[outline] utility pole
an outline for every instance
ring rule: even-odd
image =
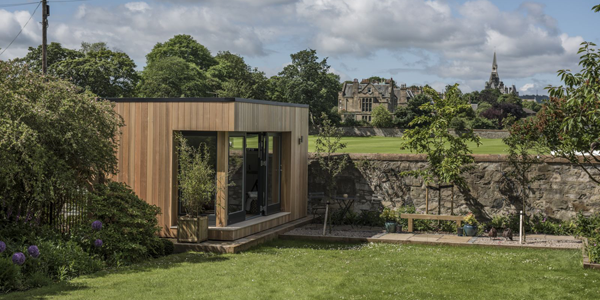
[[[42,52],[42,70],[44,75],[47,74],[47,32],[48,22],[47,18],[49,15],[49,7],[47,4],[47,0],[42,0],[42,16],[43,14],[42,23],[43,31]]]

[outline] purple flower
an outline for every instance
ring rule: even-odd
[[[2,241],[0,241],[0,253],[4,252],[6,249],[6,244]]]
[[[28,252],[30,256],[34,258],[38,258],[40,254],[38,247],[34,245],[32,245],[28,247]]]
[[[101,247],[102,247],[103,243],[104,242],[100,239],[96,239],[94,243],[94,246],[98,248]]]
[[[97,231],[101,230],[102,226],[102,222],[98,220],[97,220],[92,223],[92,228]]]
[[[12,260],[14,264],[21,265],[23,265],[24,264],[26,259],[24,254],[21,252],[17,252],[12,256]]]

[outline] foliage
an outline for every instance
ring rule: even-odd
[[[474,226],[478,225],[478,222],[473,213],[468,213],[464,218],[463,220],[465,224]]]
[[[470,164],[474,161],[469,148],[465,142],[470,141],[480,145],[480,139],[469,129],[455,136],[449,132],[450,122],[462,110],[470,108],[469,104],[459,97],[458,85],[454,85],[447,92],[445,98],[441,98],[436,91],[426,85],[424,89],[425,94],[432,98],[432,103],[425,103],[419,108],[427,113],[415,118],[410,125],[419,126],[413,129],[408,129],[404,132],[401,149],[409,149],[413,152],[422,153],[427,153],[427,159],[429,166],[425,169],[402,172],[403,175],[408,175],[417,177],[421,176],[427,184],[434,182],[439,184],[446,183],[452,183],[464,188],[467,184],[461,174],[471,168]]]
[[[532,110],[536,112],[540,111],[542,107],[543,106],[534,101],[529,101],[525,100],[524,102],[523,100],[523,108],[527,108]]]
[[[386,222],[396,222],[398,218],[398,216],[397,212],[389,208],[385,208],[381,214],[380,215],[381,218]]]
[[[479,98],[477,99],[477,103],[482,103],[486,102],[492,105],[496,104],[498,101],[498,99],[501,95],[500,91],[496,89],[484,89],[486,90],[482,90],[479,94]]]
[[[485,118],[479,117],[475,117],[470,123],[471,128],[476,129],[496,129],[496,126],[493,121],[490,120]]]
[[[310,105],[311,123],[315,124],[323,120],[318,118],[324,112],[328,112],[332,107],[337,105],[337,97],[341,86],[339,76],[330,72],[330,67],[326,58],[320,61],[315,50],[310,49],[298,52],[290,55],[292,60],[291,64],[287,65],[277,76],[273,76],[269,80],[268,98],[273,101],[306,104]]]
[[[531,129],[534,125],[533,121],[529,119],[524,119],[514,124],[509,131],[510,135],[502,140],[508,147],[508,163],[511,169],[507,174],[507,180],[515,180],[518,188],[510,188],[511,192],[521,199],[521,210],[527,212],[527,200],[529,196],[532,183],[540,179],[540,176],[534,176],[532,173],[534,167],[541,163],[538,153],[541,152],[537,143],[537,137]]]
[[[14,219],[18,214],[35,213],[34,219],[40,217],[40,208],[52,202],[59,209],[66,199],[84,194],[96,182],[117,171],[117,159],[115,154],[118,134],[123,122],[113,109],[114,105],[108,101],[100,100],[88,91],[83,92],[71,83],[64,81],[52,76],[44,76],[14,62],[0,62],[0,166],[0,210],[14,211]]]
[[[468,130],[468,129],[470,125],[468,121],[465,118],[456,116],[458,117],[454,117],[450,122],[449,127],[455,130],[456,131],[463,131]]]
[[[328,115],[329,121],[330,119],[333,125],[337,126],[341,125],[342,122],[341,119],[342,118],[339,112],[338,111],[337,107],[332,107]]]
[[[374,127],[385,128],[392,127],[393,125],[393,117],[391,113],[382,105],[378,105],[373,111],[371,115],[372,117],[371,123]]]
[[[125,53],[109,49],[105,43],[87,43],[83,42],[80,50],[73,50],[64,48],[58,43],[51,43],[48,47],[48,73],[62,79],[71,81],[76,85],[103,97],[132,97],[139,79],[134,61]],[[36,48],[30,47],[27,56],[16,60],[31,66],[32,71],[41,72],[41,57],[42,45]]]
[[[174,35],[176,36],[163,43],[157,43],[150,52],[146,56],[148,65],[155,63],[164,59],[173,57],[180,58],[187,63],[191,64],[204,71],[208,70],[210,67],[218,64],[217,60],[213,57],[207,48],[196,41],[192,36],[184,34]]]
[[[411,125],[411,123],[416,117],[425,115],[427,113],[419,108],[425,104],[431,102],[428,96],[424,94],[420,94],[408,100],[407,106],[399,106],[394,113],[394,118],[393,122],[396,127],[403,128],[414,128],[415,124]],[[420,126],[424,126],[427,124],[421,123]]]
[[[219,97],[236,97],[252,99],[265,99],[266,97],[268,82],[266,76],[255,68],[253,69],[245,63],[243,57],[233,54],[228,51],[218,53],[215,57],[217,63],[209,68],[206,73],[209,83],[211,91],[215,91]]]
[[[138,88],[138,92],[141,97],[153,97],[157,98],[164,97],[200,97],[213,96],[208,86],[205,73],[199,67],[192,63],[187,62],[183,59],[179,57],[166,57],[147,64],[142,74],[141,80]]]
[[[342,150],[346,147],[345,143],[341,142],[342,134],[342,130],[334,125],[324,112],[321,117],[321,123],[315,144],[316,159],[321,169],[323,182],[326,190],[325,195],[330,198],[334,197],[334,194],[336,190],[336,178],[348,164],[348,157],[345,155],[335,155],[338,151]]]
[[[579,64],[583,69],[574,74],[567,70],[559,70],[558,73],[565,86],[547,87],[550,99],[538,114],[534,124],[536,132],[540,136],[540,142],[551,151],[554,156],[564,158],[573,164],[580,166],[587,174],[590,179],[596,183],[600,184],[600,165],[592,163],[600,162],[600,156],[598,152],[600,148],[600,111],[598,107],[600,103],[600,55],[595,47],[594,43],[584,42],[578,52],[581,56]]]
[[[491,120],[495,120],[498,125],[498,129],[504,128],[506,124],[510,125],[512,121],[520,119],[526,117],[526,115],[521,107],[515,104],[503,102],[495,104],[490,108],[482,112],[481,112],[480,116],[484,117]]]
[[[178,133],[175,135],[176,147],[178,152],[179,172],[177,177],[180,194],[180,199],[183,208],[188,216],[196,217],[202,214],[204,206],[211,201],[216,188],[215,172],[210,162],[210,152],[205,143],[201,143],[197,149],[192,147],[188,144],[187,140],[182,134]]]
[[[103,224],[102,231],[95,231],[90,224],[83,224],[72,233],[71,239],[77,242],[87,252],[97,254],[110,265],[122,265],[140,261],[151,257],[158,247],[165,248],[157,235],[159,229],[157,217],[160,213],[160,208],[147,203],[134,194],[132,190],[124,184],[110,181],[107,185],[98,185],[90,197],[88,208],[90,220],[100,220]],[[101,239],[103,243],[102,247],[96,248],[93,243],[97,239]],[[165,251],[160,249],[158,253]]]

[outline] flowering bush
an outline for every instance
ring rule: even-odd
[[[379,216],[387,222],[396,222],[397,220],[397,214],[395,211],[388,208],[385,208],[381,214]]]
[[[2,241],[0,241],[0,253],[4,252],[6,249],[6,244]]]
[[[94,243],[94,246],[98,248],[101,247],[102,247],[103,243],[104,242],[100,239],[96,239]]]

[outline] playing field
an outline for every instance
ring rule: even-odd
[[[397,137],[382,137],[374,136],[372,137],[346,137],[342,138],[343,143],[347,143],[347,147],[341,152],[348,153],[412,153],[407,150],[400,150],[401,138]],[[507,154],[507,146],[503,143],[502,139],[481,139],[482,144],[478,147],[473,143],[467,143],[473,152],[473,154]],[[314,152],[316,136],[309,136],[309,152]]]

